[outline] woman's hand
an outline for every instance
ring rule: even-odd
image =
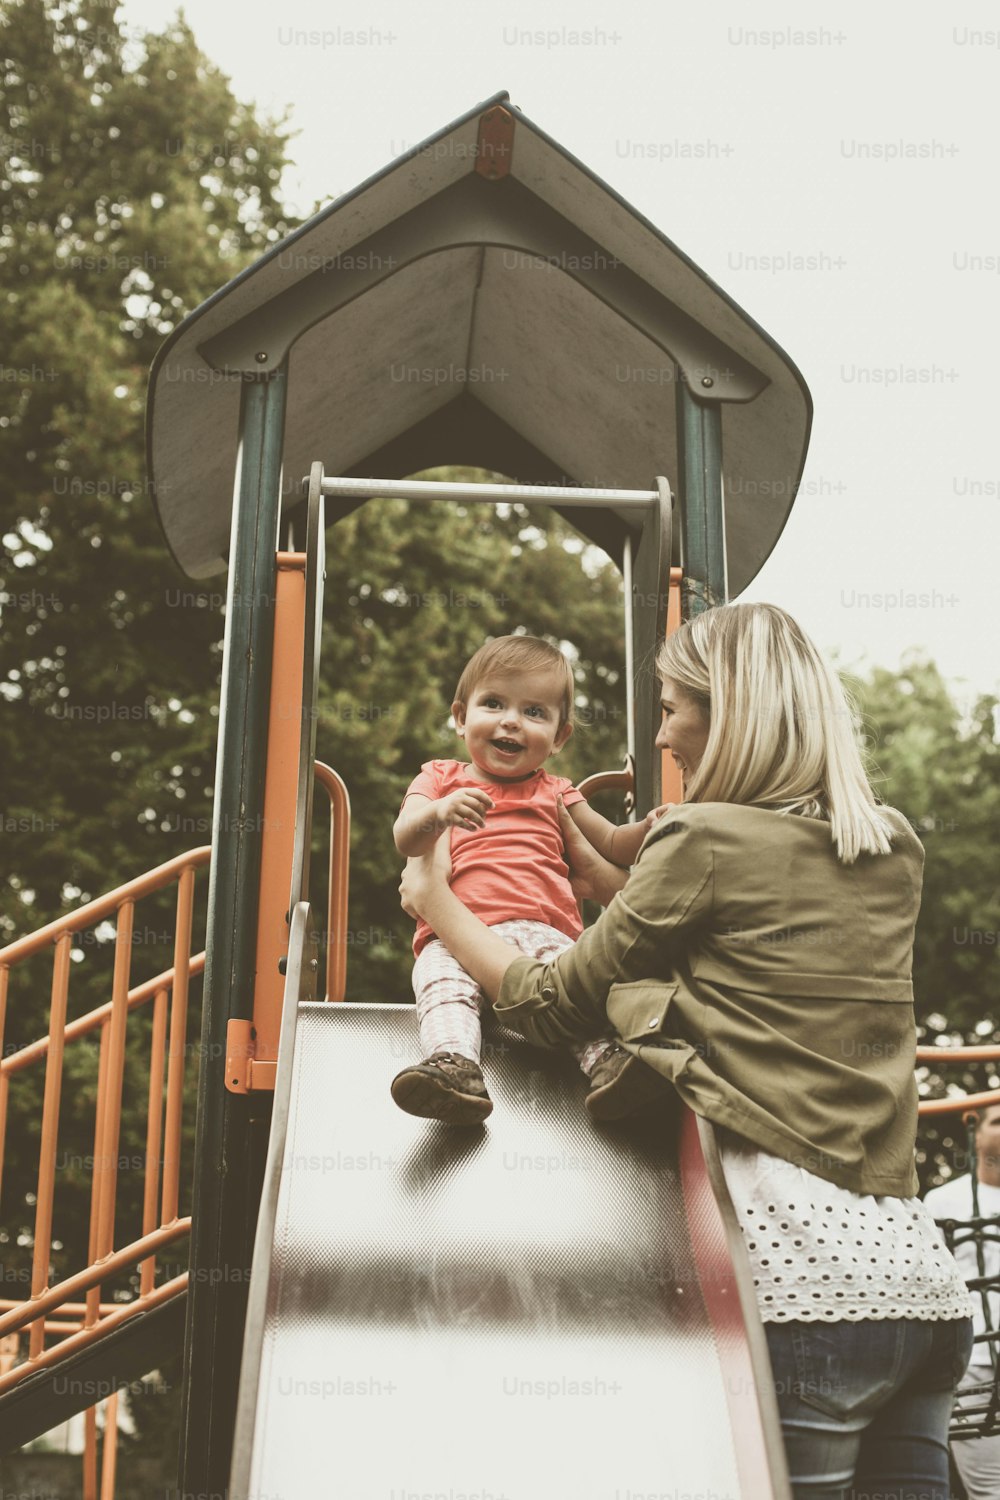
[[[577,826],[565,808],[560,796],[557,800],[559,818],[566,848],[566,856],[570,871],[571,886],[578,899],[593,899],[606,906],[615,893],[623,887],[628,878],[628,872],[606,860],[593,846]]]
[[[671,802],[660,805],[652,810],[646,816],[644,820],[647,832],[651,829],[660,818],[678,804]]]
[[[402,874],[399,890],[402,909],[413,918],[423,915],[423,908],[429,895],[443,884],[450,883],[452,868],[449,837],[445,836],[438,839],[431,854],[408,858]]]

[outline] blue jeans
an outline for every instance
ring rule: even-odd
[[[949,1500],[948,1426],[956,1388],[971,1356],[973,1324],[968,1318],[944,1321],[900,1319],[824,1322],[792,1321],[765,1325],[794,1500],[943,1500]]]

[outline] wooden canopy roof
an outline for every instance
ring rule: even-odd
[[[441,463],[475,463],[519,482],[647,489],[657,473],[677,478],[676,383],[680,373],[697,398],[721,405],[729,596],[738,595],[765,562],[785,523],[803,467],[811,417],[810,395],[798,370],[773,340],[671,242],[500,94],[476,107],[321,211],[193,311],[164,342],[152,366],[147,409],[148,464],[157,512],[168,545],[185,573],[200,579],[225,568],[231,528],[241,384],[288,362],[288,399],[284,445],[283,507],[300,504],[302,478],[317,459],[329,474],[401,477]],[[615,552],[618,517],[566,511],[582,532]]]

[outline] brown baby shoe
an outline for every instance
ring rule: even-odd
[[[452,1124],[475,1124],[485,1119],[493,1109],[480,1068],[471,1060],[457,1053],[440,1052],[401,1071],[392,1081],[391,1092],[395,1103],[403,1110],[411,1114]]]
[[[603,1121],[617,1120],[638,1112],[657,1099],[662,1099],[667,1087],[665,1080],[638,1058],[616,1043],[595,1065],[590,1074],[591,1088],[585,1099],[585,1106],[592,1119]]]

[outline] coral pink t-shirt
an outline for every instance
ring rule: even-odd
[[[585,800],[568,779],[552,776],[541,768],[525,781],[493,784],[479,781],[470,775],[468,763],[449,760],[435,760],[424,764],[405,795],[419,794],[435,800],[461,788],[472,787],[485,791],[496,805],[486,814],[485,827],[473,831],[451,828],[452,890],[487,926],[520,917],[544,923],[575,939],[584,930],[570,883],[555,798],[561,795],[566,806]],[[413,950],[416,955],[434,935],[423,920],[418,918]]]

